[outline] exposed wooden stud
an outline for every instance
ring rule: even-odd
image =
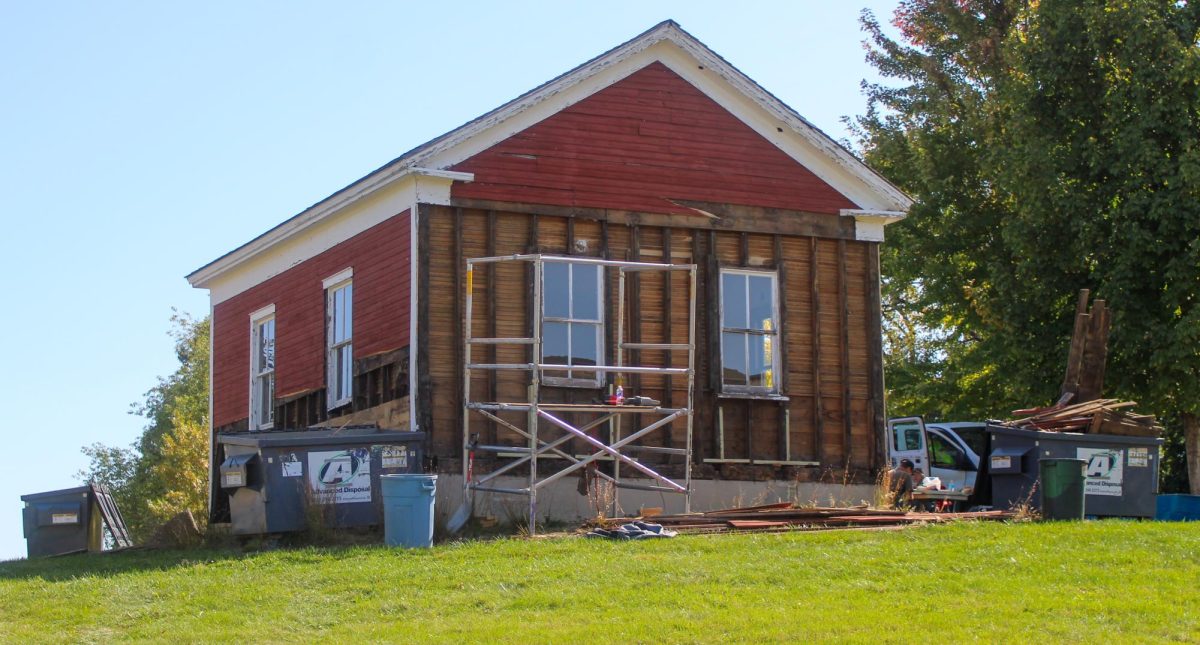
[[[453,329],[455,365],[461,366],[464,362],[464,329],[464,301],[465,297],[463,243],[463,208],[454,208],[453,225],[454,230],[453,261],[454,296],[452,300],[455,324]],[[461,390],[456,390],[456,418],[454,427],[459,428],[463,427],[463,418],[465,414],[462,402]]]
[[[702,463],[704,456],[704,443],[702,435],[711,424],[713,397],[695,397],[695,408],[694,413],[699,422],[694,424],[693,451],[693,463]],[[706,263],[702,262],[703,253],[700,231],[691,230],[691,262],[697,264],[698,284],[706,284]],[[709,326],[704,317],[698,316],[693,323],[696,327],[695,340],[703,347],[711,344]],[[706,355],[697,349],[694,354],[695,367],[699,374],[712,367]],[[703,292],[695,294],[698,310],[710,308],[710,301],[705,301]],[[697,377],[693,386],[698,390],[702,390],[707,384]]]
[[[886,414],[883,364],[881,290],[878,243],[868,243],[865,285],[865,291],[867,298],[867,352],[870,369],[870,379],[868,384],[871,424],[875,440],[873,444],[873,468],[881,468],[886,462],[887,451],[885,427],[886,421]]]
[[[672,280],[673,272],[668,271],[660,273],[663,284],[663,342],[672,344]],[[673,263],[672,254],[672,228],[666,227],[662,229],[662,241],[663,263]],[[664,376],[664,388],[663,403],[668,407],[673,407],[673,382],[672,375],[668,374]],[[674,424],[665,427],[664,447],[674,447],[672,428]],[[664,352],[668,367],[672,366],[673,352]]]
[[[814,423],[816,452],[816,458],[822,465],[826,465],[826,456],[822,397],[822,387],[820,366],[821,362],[820,319],[819,265],[818,256],[819,246],[817,238],[813,237],[810,240],[810,280],[812,351],[812,411]]]
[[[845,465],[848,469],[852,460],[852,424],[851,405],[849,331],[849,307],[847,283],[847,252],[845,240],[838,239],[837,244],[838,259],[839,317],[840,339],[841,350],[840,355],[841,405],[842,409],[844,457]]]
[[[497,300],[499,291],[496,278],[497,264],[489,263],[486,270],[487,290],[488,338],[497,338],[498,305]],[[489,257],[495,256],[497,252],[496,245],[497,227],[495,211],[488,209],[487,214],[487,229],[486,252]],[[498,401],[497,370],[487,370],[489,401]],[[487,419],[488,443],[495,444],[498,431],[497,425],[493,420]],[[498,363],[498,347],[491,344],[488,348],[488,355],[491,362]]]
[[[739,258],[738,262],[740,267],[748,267],[750,263],[749,246],[749,235],[745,232],[740,233],[739,246]]]
[[[789,325],[787,302],[788,285],[785,262],[782,247],[782,238],[778,235],[773,235],[773,260],[777,274],[778,319],[776,333],[776,341],[780,355],[779,369],[775,375],[779,392],[785,396],[788,392],[788,345],[786,332]],[[790,460],[790,440],[786,423],[780,423],[780,450],[784,460]],[[789,403],[783,401],[779,406],[785,416]]]
[[[753,449],[753,411],[754,401],[748,399],[744,400],[745,408],[745,439],[746,447],[745,458],[752,460],[754,456]]]
[[[566,218],[567,231],[566,234],[566,247],[565,254],[569,256],[575,255],[575,225],[576,219],[574,216]]]
[[[641,284],[642,276],[640,272],[634,272],[628,276],[629,285],[628,294],[630,315],[629,320],[630,328],[627,342],[638,343],[642,342],[641,326],[642,316]],[[641,226],[634,225],[631,229],[630,236],[630,261],[641,261]],[[641,375],[636,373],[627,376],[632,391],[638,395],[643,395]],[[633,349],[628,351],[630,365],[638,366],[642,365],[640,350]],[[638,414],[634,416],[635,427],[644,427],[644,420],[642,414]],[[638,444],[645,443],[639,440]]]
[[[418,371],[417,380],[418,391],[413,400],[418,401],[417,422],[420,430],[426,432],[426,455],[433,455],[433,438],[434,434],[432,410],[432,376],[430,370],[429,346],[430,342],[430,278],[431,270],[430,261],[431,253],[430,220],[438,211],[439,207],[422,204],[419,209],[417,251],[418,260],[417,295],[417,367]]]

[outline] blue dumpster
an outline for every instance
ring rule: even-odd
[[[431,547],[433,542],[434,526],[434,515],[437,475],[401,474],[380,476],[384,510],[385,543],[391,546],[398,546],[410,548]]]
[[[1162,494],[1157,496],[1157,511],[1155,519],[1170,521],[1200,521],[1200,496],[1196,495],[1172,494]]]

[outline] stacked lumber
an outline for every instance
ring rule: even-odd
[[[1071,405],[1066,404],[1068,397],[1064,396],[1059,403],[1048,407],[1013,411],[1015,416],[1022,417],[1012,421],[1003,422],[1004,426],[1035,430],[1144,437],[1160,437],[1163,430],[1153,415],[1137,414],[1131,411],[1137,402],[1109,399],[1097,399]]]
[[[1104,300],[1096,299],[1089,308],[1089,289],[1079,291],[1072,338],[1067,359],[1067,365],[1059,400],[1049,407],[1018,410],[1012,412],[1018,419],[1001,423],[1005,426],[1032,430],[1145,437],[1160,437],[1163,430],[1153,415],[1136,414],[1131,410],[1137,402],[1100,398],[1103,389],[1107,354],[1107,344],[1111,323],[1111,311]]]
[[[829,507],[799,507],[787,502],[760,506],[723,509],[699,513],[655,516],[649,520],[681,533],[697,533],[766,532],[844,529],[882,530],[923,523],[939,523],[966,520],[1003,520],[1013,518],[1013,513],[1004,511],[992,511],[961,513],[926,513],[873,509],[862,507],[841,508]]]
[[[1108,348],[1107,344],[1111,323],[1111,311],[1102,299],[1095,300],[1089,309],[1088,302],[1090,291],[1083,288],[1078,296],[1072,339],[1070,344],[1065,374],[1061,392],[1061,396],[1071,395],[1071,400],[1081,403],[1100,398],[1103,389]]]

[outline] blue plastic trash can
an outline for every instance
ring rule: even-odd
[[[427,548],[433,545],[435,500],[437,475],[401,474],[380,475],[384,512],[385,541],[387,545],[411,548]]]

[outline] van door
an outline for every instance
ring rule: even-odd
[[[973,489],[976,484],[978,468],[969,456],[960,438],[951,436],[953,431],[934,426],[927,429],[930,468],[926,471],[928,475],[940,479],[944,488],[961,491],[967,488]]]
[[[889,457],[892,467],[897,467],[902,459],[906,458],[912,461],[916,468],[920,468],[928,473],[927,464],[928,464],[925,426],[922,417],[893,418],[887,422]]]

